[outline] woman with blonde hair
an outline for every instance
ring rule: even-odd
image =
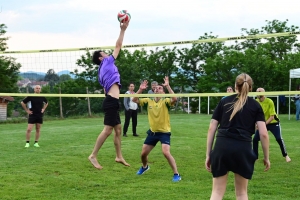
[[[226,97],[221,100],[214,111],[210,124],[207,137],[207,146],[205,166],[208,171],[212,173],[213,179],[213,185],[212,189],[211,200],[218,200],[223,198],[226,188],[228,173],[230,171],[234,172],[236,200],[248,200],[248,194],[247,189],[248,185],[248,180],[252,178],[256,157],[252,149],[252,136],[255,131],[255,125],[258,128],[263,149],[264,157],[263,161],[265,166],[265,172],[270,168],[269,153],[269,139],[265,123],[264,113],[260,105],[252,98],[247,96],[250,91],[252,91],[253,85],[252,79],[248,74],[242,73],[236,77],[235,86],[235,90],[237,94]],[[216,131],[216,140],[213,149],[213,145]]]

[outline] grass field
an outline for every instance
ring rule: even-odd
[[[41,131],[40,148],[32,147],[35,131],[32,132],[31,148],[24,148],[27,123],[11,124],[0,124],[0,136],[1,140],[0,151],[0,199],[26,199],[30,200],[37,199],[55,199],[59,200],[70,199],[118,199],[139,200],[170,199],[174,200],[185,199],[209,199],[211,191],[212,176],[204,168],[207,129],[211,116],[194,114],[171,114],[172,131],[171,152],[176,160],[179,171],[183,180],[177,183],[172,182],[172,171],[162,154],[160,144],[150,153],[149,160],[151,169],[141,176],[135,175],[141,165],[140,158],[140,152],[148,127],[147,115],[138,115],[138,133],[141,137],[133,137],[129,127],[128,138],[122,138],[122,149],[124,157],[131,167],[126,167],[114,162],[115,154],[112,135],[110,136],[99,153],[98,159],[104,169],[99,171],[91,165],[87,158],[93,148],[96,139],[103,126],[103,118],[72,119],[45,121]],[[271,169],[267,172],[263,172],[264,167],[261,159],[256,162],[253,178],[249,183],[249,199],[257,200],[262,199],[279,200],[300,199],[299,171],[300,162],[298,158],[300,154],[300,123],[293,120],[289,121],[287,115],[281,115],[281,124],[284,138],[288,153],[293,162],[287,164],[281,154],[280,149],[274,137],[270,133],[270,151]],[[233,180],[233,174],[230,173],[226,192],[224,199],[235,199]]]

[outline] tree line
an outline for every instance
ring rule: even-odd
[[[244,72],[249,74],[254,79],[254,90],[258,87],[263,87],[268,91],[285,91],[289,90],[289,69],[300,68],[300,47],[296,35],[291,36],[277,37],[236,41],[231,43],[217,42],[213,42],[194,44],[189,47],[174,46],[150,49],[142,49],[131,51],[124,49],[120,52],[119,56],[115,63],[118,67],[121,77],[122,88],[120,93],[125,93],[130,82],[135,83],[137,90],[141,81],[147,79],[149,82],[154,81],[162,82],[164,76],[170,76],[170,84],[176,93],[198,93],[225,92],[227,86],[233,86],[237,75]],[[88,51],[78,59],[76,64],[84,70],[73,70],[75,78],[62,81],[58,81],[54,71],[47,72],[48,75],[52,73],[56,80],[50,79],[51,84],[43,88],[44,93],[82,94],[91,93],[98,93],[102,91],[102,87],[98,84],[97,75],[98,66],[94,65],[91,60],[91,56],[92,52]],[[275,20],[270,21],[266,20],[266,25],[260,28],[241,29],[241,36],[287,32],[294,32],[299,30],[299,27],[294,25],[288,25],[288,20],[281,21]],[[87,113],[86,98],[63,98],[62,101],[64,115],[72,114],[77,115]],[[49,98],[49,105],[48,109],[49,115],[59,115],[58,98]],[[97,113],[102,111],[101,106],[102,102],[101,98],[90,98],[91,108],[92,112]],[[5,66],[11,66],[16,76],[20,65],[12,61]],[[199,39],[208,39],[219,38],[211,32],[199,37]],[[207,98],[201,99],[201,112],[206,112],[207,106]],[[193,111],[197,110],[198,102],[198,98],[193,100],[190,105]],[[211,99],[210,103],[212,108],[215,106],[220,99],[216,97]],[[292,81],[292,88],[295,88],[299,80]],[[287,108],[281,107],[280,113],[287,113]],[[6,49],[5,43],[0,42],[2,49]],[[1,55],[0,61],[7,59]],[[5,26],[0,26],[2,32]],[[7,70],[1,66],[0,70]]]

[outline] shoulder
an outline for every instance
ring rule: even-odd
[[[109,60],[114,61],[115,59],[113,55],[110,55],[108,58]]]
[[[153,101],[149,98],[140,98],[139,101],[142,102],[150,102]]]
[[[266,103],[273,104],[273,100],[269,98],[267,98],[265,99]]]

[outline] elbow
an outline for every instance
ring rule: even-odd
[[[262,133],[261,131],[259,135],[261,140],[264,140],[269,139],[268,132],[267,131],[263,131]]]

